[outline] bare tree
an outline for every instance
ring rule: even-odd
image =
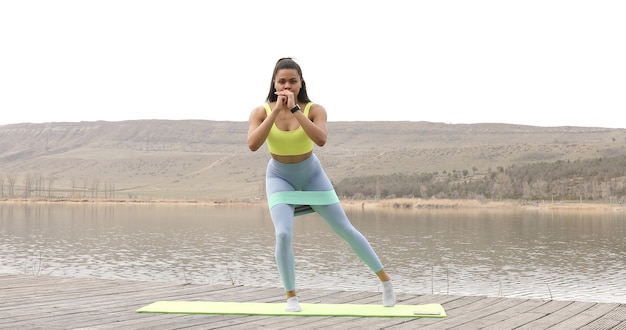
[[[108,179],[105,183],[105,197],[109,199],[111,199],[115,198],[115,184],[114,184],[112,179]]]
[[[75,195],[75,190],[77,186],[77,179],[73,177],[70,179],[71,183],[71,197],[73,198]]]
[[[602,182],[601,185],[601,193],[602,199],[606,200],[610,200],[610,197],[612,197],[612,193],[611,186],[609,182]]]
[[[52,193],[51,193],[54,180],[54,178],[51,174],[50,177],[48,179],[48,189],[47,198],[51,198],[52,197]]]
[[[34,184],[34,188],[35,196],[38,197],[42,196],[43,194],[45,184],[44,183],[44,179],[41,173],[36,173],[31,176],[31,185]]]
[[[91,197],[93,198],[97,198],[98,192],[99,187],[100,183],[98,179],[94,178],[93,180],[92,178],[91,193]]]
[[[9,192],[9,197],[14,197],[15,195],[15,190],[14,192],[16,182],[17,180],[17,173],[9,173],[7,176],[7,180]]]
[[[25,198],[29,198],[31,194],[33,182],[33,177],[30,173],[26,173],[25,177],[24,178],[24,192],[23,197]]]
[[[4,188],[5,180],[3,176],[1,174],[0,177],[0,198],[4,198]]]

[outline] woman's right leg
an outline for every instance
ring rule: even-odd
[[[276,204],[270,208],[270,213],[275,230],[276,243],[275,248],[275,257],[279,274],[286,292],[287,300],[286,312],[298,312],[301,310],[297,299],[295,288],[295,259],[292,246],[292,242],[294,218],[294,206],[287,204]],[[266,193],[269,198],[274,192],[287,191],[291,191],[295,190],[291,184],[283,178],[279,170],[276,166],[280,164],[271,161],[268,165],[266,176]]]
[[[287,300],[287,305],[285,310],[288,312],[300,312],[301,310],[296,294],[295,285],[295,260],[292,245],[293,227],[294,217],[293,215],[294,209],[292,205],[284,204],[278,204],[273,206],[270,212],[275,229],[276,242],[275,251],[275,256],[278,269],[286,292]]]
[[[288,296],[291,291],[295,291],[295,260],[292,246],[293,224],[293,206],[286,204],[277,204],[270,211],[275,230],[276,243],[275,250],[275,257],[279,273]]]

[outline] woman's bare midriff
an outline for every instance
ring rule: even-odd
[[[272,158],[281,163],[289,164],[296,163],[303,161],[307,159],[312,155],[312,151],[309,152],[304,154],[298,155],[292,155],[288,156],[280,155],[273,154],[271,153]]]

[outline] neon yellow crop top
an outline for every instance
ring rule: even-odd
[[[269,150],[272,154],[284,156],[299,155],[304,154],[312,150],[313,150],[313,141],[310,139],[301,126],[292,131],[284,131],[279,129],[274,122],[266,139]],[[304,115],[308,117],[310,108],[313,102],[308,102],[303,111]],[[264,106],[268,117],[271,112],[270,104],[265,104]]]

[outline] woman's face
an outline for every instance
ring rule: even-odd
[[[292,92],[297,96],[302,86],[302,82],[298,73],[296,69],[280,69],[277,73],[274,80],[274,86],[277,92],[278,91],[288,90]]]

